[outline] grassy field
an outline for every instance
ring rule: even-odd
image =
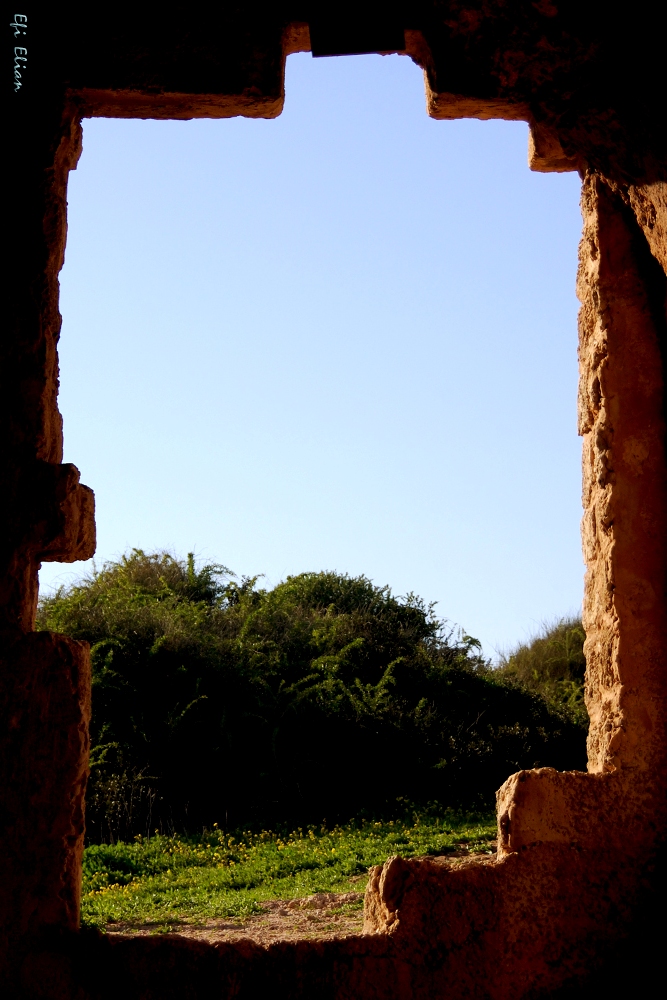
[[[471,815],[445,811],[438,815],[415,815],[409,820],[382,822],[358,822],[331,829],[312,827],[282,835],[272,832],[227,834],[215,829],[195,838],[157,836],[129,843],[88,846],[84,855],[83,923],[109,929],[120,922],[124,928],[150,925],[157,933],[218,917],[244,917],[260,911],[260,902],[273,899],[293,899],[321,892],[364,891],[369,866],[383,862],[390,856],[441,855],[463,849],[486,852],[496,834],[495,817],[483,814]]]

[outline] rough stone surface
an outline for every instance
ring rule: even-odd
[[[627,198],[641,227],[649,245],[651,252],[667,274],[667,181],[657,181],[651,184],[629,185],[627,189]]]
[[[643,995],[639,970],[650,968],[657,941],[643,915],[663,912],[667,774],[667,670],[665,393],[667,232],[667,137],[663,61],[645,46],[655,7],[640,0],[630,11],[595,3],[439,0],[391,6],[405,31],[405,52],[424,69],[427,108],[432,117],[525,120],[531,126],[530,165],[540,171],[580,170],[584,230],[580,253],[580,430],[583,436],[583,545],[587,568],[584,602],[588,667],[586,697],[591,719],[588,774],[542,768],[510,776],[498,794],[499,846],[497,858],[452,862],[394,858],[374,871],[367,890],[363,934],[323,941],[206,943],[177,937],[112,939],[77,931],[90,682],[86,645],[33,630],[39,561],[87,558],[94,550],[93,495],[62,460],[62,428],[57,406],[58,277],[65,249],[67,176],[80,157],[82,115],[160,118],[276,116],[283,106],[285,57],[310,48],[309,24],[326,5],[344,52],[346,26],[365,18],[366,29],[385,16],[383,6],[329,4],[276,2],[260,6],[225,3],[195,11],[180,4],[159,10],[107,8],[73,17],[54,7],[30,14],[29,62],[11,111],[10,303],[0,367],[0,444],[6,514],[0,548],[1,735],[0,938],[5,995],[52,998],[261,996],[355,998],[521,998],[566,995]],[[623,957],[636,955],[633,976],[623,981]]]
[[[583,188],[584,230],[581,247],[578,293],[581,300],[579,426],[583,439],[583,503],[582,538],[587,569],[584,603],[587,666],[586,699],[591,722],[589,737],[589,770],[628,772],[633,786],[664,775],[667,728],[665,656],[667,633],[665,564],[667,553],[665,438],[665,407],[662,360],[667,330],[664,310],[666,279],[632,214],[600,178],[589,177]]]
[[[87,644],[47,632],[29,633],[5,652],[0,707],[0,779],[2,790],[2,850],[0,854],[0,927],[2,950],[4,954],[14,939],[45,927],[78,928],[84,824],[83,800],[88,770],[88,726],[90,715],[90,670]]]
[[[578,169],[580,164],[576,156],[570,156],[565,153],[556,132],[552,129],[542,124],[534,123],[531,128],[529,136],[528,157],[528,163],[531,170],[539,172],[568,172]]]

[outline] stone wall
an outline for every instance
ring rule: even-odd
[[[201,12],[186,8],[31,13],[20,43],[29,52],[11,111],[11,217],[9,317],[3,337],[0,437],[6,514],[0,552],[0,788],[0,961],[8,995],[51,998],[228,996],[343,997],[469,997],[522,998],[601,988],[610,995],[622,979],[619,963],[652,938],[644,916],[660,888],[667,794],[666,495],[664,358],[667,341],[667,130],[664,125],[665,80],[660,59],[647,54],[645,38],[655,37],[653,4],[638,2],[630,12],[597,3],[430,0],[408,4],[313,3],[221,4]],[[211,946],[177,939],[109,940],[77,930],[90,686],[87,646],[62,636],[33,632],[39,563],[88,558],[94,551],[94,502],[73,466],[62,464],[62,427],[57,405],[58,276],[65,248],[67,176],[81,153],[81,116],[180,118],[278,115],[283,105],[285,57],[294,51],[383,51],[398,36],[404,53],[424,68],[427,110],[435,118],[477,117],[527,120],[531,127],[530,166],[541,171],[580,170],[584,227],[580,253],[580,430],[583,437],[583,546],[588,569],[584,599],[588,670],[586,695],[591,721],[588,774],[543,768],[512,775],[498,793],[499,849],[497,858],[450,865],[443,861],[391,859],[374,872],[367,891],[364,935],[325,943]]]

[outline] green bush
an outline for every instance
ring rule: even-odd
[[[560,712],[577,724],[583,726],[588,726],[588,716],[584,703],[584,678],[586,663],[583,648],[585,636],[580,616],[567,616],[543,624],[537,635],[525,643],[520,643],[508,654],[501,655],[497,673],[501,680],[540,695],[553,710]]]
[[[585,759],[583,730],[534,693],[506,682],[481,659],[478,642],[449,628],[414,594],[401,599],[367,579],[328,572],[298,574],[268,591],[257,587],[257,579],[236,580],[224,566],[196,567],[194,560],[136,551],[40,603],[38,626],[90,641],[93,667],[92,778],[88,796],[88,836],[100,842],[154,830],[197,830],[216,821],[228,829],[243,824],[337,822],[355,815],[377,816],[395,808],[397,796],[419,803],[435,799],[450,804],[485,804],[509,773],[539,762],[562,768],[581,767]]]

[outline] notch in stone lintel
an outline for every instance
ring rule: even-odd
[[[528,160],[530,169],[537,172],[568,172],[577,170],[579,166],[578,158],[570,156],[564,151],[557,133],[553,127],[541,123],[535,122],[530,125],[528,152]]]
[[[321,57],[405,51],[406,41],[402,21],[391,4],[382,3],[377,0],[359,0],[355,3],[345,0],[341,2],[322,3],[309,20],[312,57]]]

